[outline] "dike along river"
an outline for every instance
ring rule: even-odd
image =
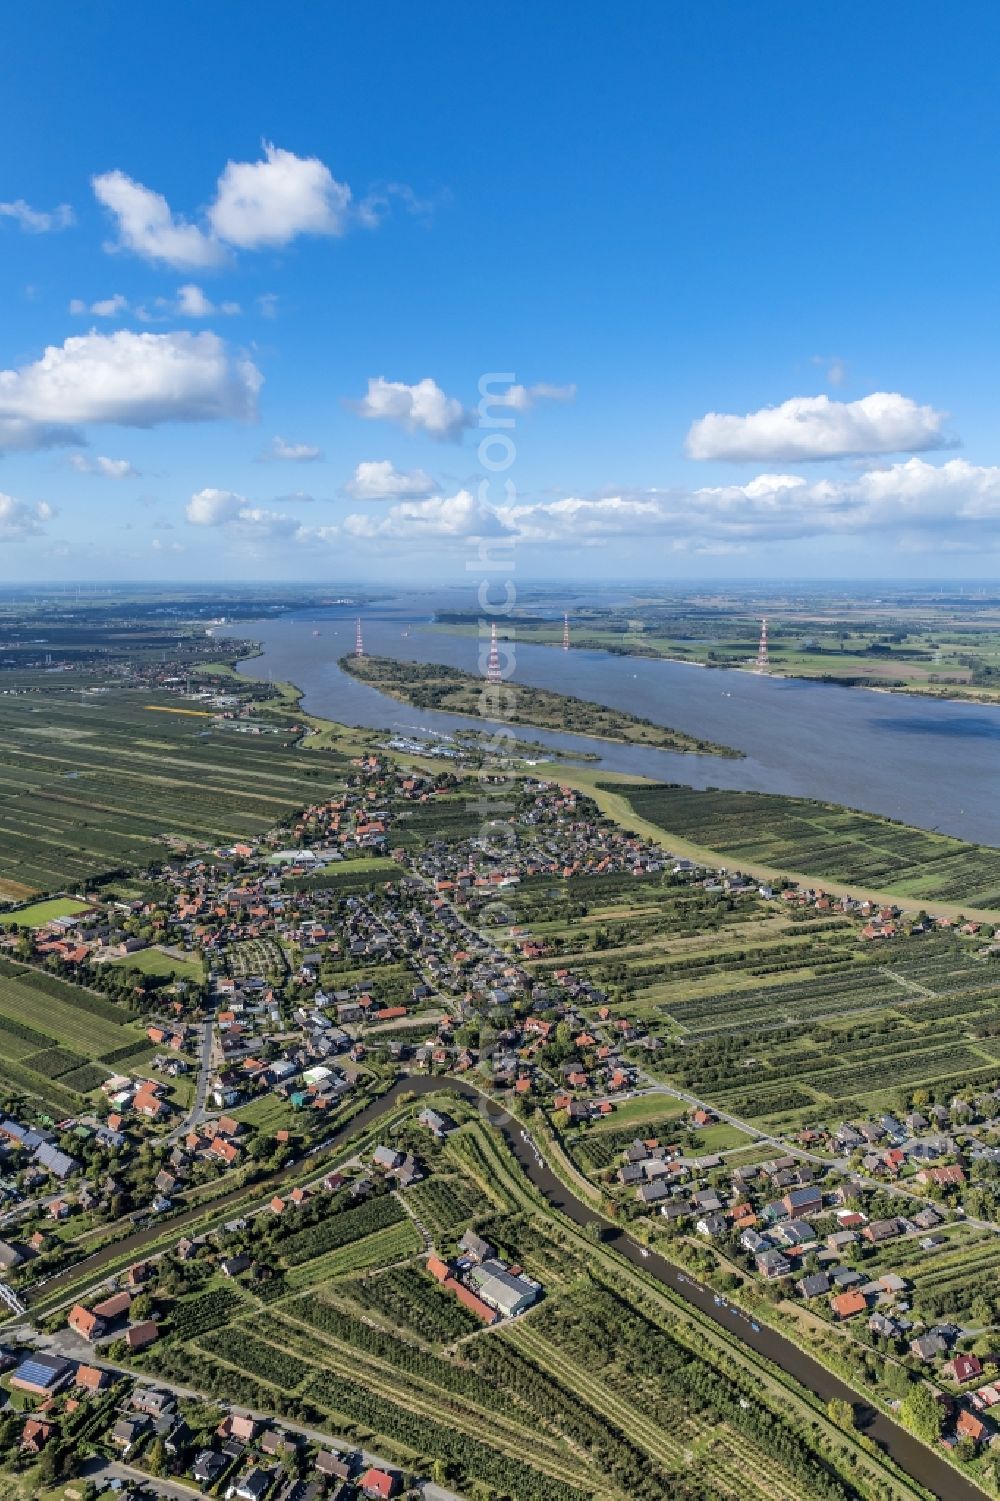
[[[835,1397],[857,1404],[859,1394],[784,1336],[762,1324],[755,1327],[743,1313],[715,1305],[714,1294],[654,1251],[644,1256],[638,1244],[575,1196],[536,1154],[515,1125],[496,1115],[492,1102],[467,1080],[404,1075],[383,1095],[372,1102],[314,1153],[319,1170],[319,1152],[339,1151],[390,1111],[403,1094],[454,1093],[484,1109],[527,1175],[552,1208],[582,1227],[596,1221],[604,1227],[603,1242],[721,1327],[730,1336],[762,1355],[826,1403]],[[883,1414],[869,1407],[863,1410],[863,1430],[912,1478],[943,1501],[983,1501],[984,1493],[944,1460]],[[52,1278],[40,1289],[46,1302],[63,1287],[76,1289],[90,1271],[98,1281],[102,1269],[162,1240],[166,1226],[155,1224],[107,1247]],[[216,1222],[228,1204],[265,1203],[275,1186],[293,1176],[301,1179],[303,1164],[299,1161],[255,1184],[249,1197],[245,1189],[222,1197],[211,1204],[211,1217]],[[205,1205],[171,1219],[170,1228],[179,1232],[207,1215]]]
[[[937,700],[615,655],[603,651],[571,650],[517,643],[513,682],[549,688],[622,709],[743,752],[741,759],[671,753],[516,726],[518,736],[564,752],[599,754],[601,769],[694,786],[745,789],[825,799],[985,844],[1000,845],[1000,707]],[[239,665],[244,674],[295,682],[308,712],[352,725],[439,736],[476,727],[479,721],[410,707],[342,673],[337,660],[353,650],[355,606],[336,606],[224,628],[218,634],[260,641],[263,654]],[[481,673],[475,639],[428,629],[429,610],[456,601],[428,595],[365,606],[364,637],[368,654],[449,665]]]

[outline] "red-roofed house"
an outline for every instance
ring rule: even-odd
[[[103,1334],[105,1326],[103,1320],[97,1315],[78,1303],[71,1310],[67,1320],[68,1326],[88,1341],[92,1341],[98,1338]]]
[[[169,1108],[165,1101],[158,1098],[146,1085],[133,1097],[133,1107],[137,1113],[154,1120],[161,1118],[169,1112]]]
[[[127,1292],[123,1291],[113,1294],[94,1306],[93,1312],[101,1319],[110,1321],[121,1317],[128,1312],[132,1302],[131,1295]]]
[[[54,1424],[34,1418],[29,1418],[26,1422],[22,1431],[20,1448],[25,1452],[31,1454],[38,1454],[54,1431]]]
[[[952,1378],[956,1384],[961,1385],[978,1378],[982,1373],[982,1366],[980,1360],[973,1354],[957,1354],[949,1364],[944,1368],[946,1372],[950,1372]]]
[[[450,1276],[442,1285],[454,1294],[459,1301],[479,1318],[484,1324],[491,1325],[496,1322],[499,1316],[496,1310],[492,1309],[480,1299],[468,1288]]]
[[[397,1477],[389,1472],[371,1466],[361,1476],[358,1483],[359,1488],[364,1495],[376,1498],[382,1498],[387,1501],[396,1494],[399,1483]]]
[[[956,1433],[959,1438],[969,1438],[977,1443],[984,1439],[987,1431],[984,1423],[972,1413],[967,1410],[963,1410],[960,1415],[956,1424]]]
[[[155,1341],[159,1335],[158,1325],[154,1321],[148,1320],[131,1327],[126,1333],[125,1338],[127,1347],[131,1351],[141,1350]]]
[[[860,1292],[853,1291],[841,1294],[832,1300],[832,1307],[838,1318],[845,1319],[865,1311],[867,1306],[866,1299]]]
[[[438,1282],[444,1284],[450,1275],[450,1270],[447,1264],[434,1254],[428,1257],[426,1264],[427,1270]]]

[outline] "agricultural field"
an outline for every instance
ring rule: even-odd
[[[474,837],[481,831],[484,816],[476,796],[470,796],[469,789],[460,789],[442,796],[437,796],[426,804],[409,804],[399,810],[393,830],[393,843],[407,849],[418,848],[429,840],[437,838],[451,841]]]
[[[843,886],[898,895],[912,904],[957,903],[972,909],[1000,909],[1000,852],[831,804],[771,794],[731,791],[698,791],[671,785],[650,786],[605,784],[608,790],[623,797],[636,815],[666,832],[735,864],[742,860],[773,870],[835,881]]]
[[[482,1209],[483,1197],[479,1188],[462,1174],[440,1171],[408,1190],[406,1197],[409,1205],[421,1222],[426,1225],[435,1239],[442,1238],[452,1239],[461,1233]]]
[[[787,980],[779,975],[769,984],[745,976],[745,986],[662,1002],[663,1024],[652,1023],[664,1044],[650,1066],[656,1074],[755,1124],[785,1129],[819,1121],[837,1123],[848,1117],[906,1107],[915,1090],[932,1099],[948,1100],[954,1093],[990,1087],[1000,1078],[1000,963],[978,957],[945,935],[924,940],[900,940],[879,951],[877,960],[855,969]]]
[[[520,928],[547,942],[551,952],[525,966],[541,981],[567,964],[603,989],[613,1014],[637,1021],[655,1041],[657,1051],[635,1046],[629,1055],[646,1073],[703,1098],[758,1127],[796,1128],[905,1105],[916,1090],[941,1100],[969,1087],[987,1087],[1000,1079],[1000,959],[979,955],[980,942],[945,933],[899,938],[876,946],[860,943],[858,923],[837,914],[777,907],[752,893],[729,897],[666,877],[526,881],[508,896]],[[618,1108],[611,1129],[655,1136],[653,1108],[648,1095]],[[567,1142],[583,1171],[602,1167],[599,1126],[568,1134]],[[702,1138],[704,1151],[732,1151],[744,1144],[725,1126]],[[584,1008],[589,1024],[598,1025],[596,1007]]]
[[[73,1115],[83,1109],[85,1096],[98,1087],[114,1069],[115,1054],[134,1045],[137,1050],[147,1045],[145,1034],[125,1010],[100,995],[4,958],[0,963],[0,1072],[8,1089],[35,1097],[57,1116]]]
[[[750,892],[733,897],[661,876],[643,878],[610,876],[526,881],[505,896],[518,922],[549,945],[550,953],[527,966],[541,979],[566,964],[581,968],[615,1000],[628,1005],[632,1016],[665,1018],[664,1005],[751,986],[756,979],[805,978],[855,969],[865,975],[871,957],[858,943],[856,925],[842,916],[781,910]],[[713,1000],[721,1025],[731,1020],[725,1006]]]
[[[312,753],[297,749],[292,729],[255,738],[214,731],[210,721],[153,709],[176,710],[177,700],[148,689],[111,688],[81,693],[53,690],[0,697],[0,878],[9,897],[41,890],[81,889],[101,877],[161,858],[176,844],[210,847],[258,835],[281,821],[290,811],[336,787],[346,760],[332,752]]]
[[[936,1236],[940,1243],[931,1251],[921,1250],[915,1241],[887,1244],[865,1259],[865,1273],[874,1277],[890,1270],[904,1276],[912,1286],[911,1302],[914,1312],[930,1326],[945,1319],[971,1329],[988,1327],[996,1322],[1000,1313],[1000,1238],[994,1233],[960,1224],[944,1225]]]
[[[257,1253],[282,1270],[261,1308],[259,1282],[202,1293],[169,1313],[163,1339],[140,1359],[145,1370],[256,1408],[300,1418],[383,1453],[408,1469],[435,1471],[450,1487],[526,1501],[644,1501],[855,1501],[873,1495],[874,1462],[820,1415],[791,1397],[744,1353],[652,1281],[548,1208],[491,1129],[477,1118],[460,1127],[442,1147],[428,1147],[431,1175],[404,1196],[430,1229],[438,1253],[448,1256],[471,1223],[543,1283],[544,1298],[523,1316],[489,1331],[426,1272],[423,1240],[392,1194],[350,1208],[339,1194],[328,1212],[297,1231],[261,1225]],[[900,1501],[912,1493],[896,1485],[880,1493]],[[361,1251],[381,1251],[363,1263]]]

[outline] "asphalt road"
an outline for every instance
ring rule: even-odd
[[[179,1125],[173,1129],[165,1139],[167,1143],[172,1143],[182,1138],[201,1123],[205,1114],[205,1107],[212,1070],[211,1060],[214,1030],[214,1022],[208,1019],[203,1025],[203,1033],[199,1059],[199,1068],[195,1091],[195,1096],[190,1110]]]

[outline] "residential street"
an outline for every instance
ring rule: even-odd
[[[205,1107],[212,1074],[212,1059],[214,1036],[214,1022],[207,1021],[201,1026],[202,1037],[194,1099],[190,1110],[178,1126],[173,1129],[165,1139],[169,1144],[181,1139],[190,1131],[196,1128],[203,1120],[206,1112]]]

